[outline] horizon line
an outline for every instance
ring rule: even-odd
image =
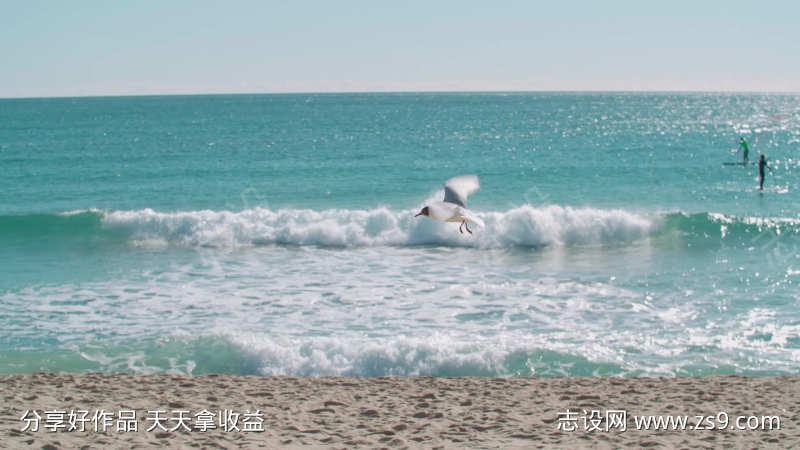
[[[688,89],[680,90],[676,89],[656,90],[615,90],[593,89],[558,90],[503,90],[497,89],[475,90],[453,90],[423,89],[421,90],[380,90],[302,91],[230,92],[161,93],[94,94],[78,95],[23,96],[0,97],[0,100],[27,100],[97,98],[141,97],[163,97],[170,96],[179,97],[202,96],[291,95],[329,95],[352,94],[524,94],[528,93],[577,94],[585,93],[628,94],[726,94],[730,95],[743,94],[800,95],[800,91],[718,90],[699,90]]]

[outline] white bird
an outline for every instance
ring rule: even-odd
[[[445,193],[443,202],[435,202],[423,207],[421,211],[413,217],[426,216],[432,219],[447,222],[462,222],[458,230],[463,234],[462,226],[472,235],[472,231],[468,228],[468,224],[474,224],[484,227],[483,221],[466,209],[466,200],[469,195],[477,191],[480,187],[478,177],[474,175],[462,175],[447,180],[445,184]]]

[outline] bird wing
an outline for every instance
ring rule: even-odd
[[[444,202],[453,203],[462,207],[466,207],[466,201],[468,196],[476,191],[480,188],[478,177],[474,175],[462,175],[447,180],[445,184],[445,191]]]

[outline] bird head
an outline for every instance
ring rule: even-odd
[[[422,208],[420,212],[415,215],[414,217],[417,217],[421,215],[424,216],[429,216],[429,208],[430,207],[426,206]]]

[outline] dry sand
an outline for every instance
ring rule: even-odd
[[[577,448],[655,447],[680,448],[736,447],[785,448],[800,446],[799,410],[800,400],[800,377],[713,376],[702,378],[524,378],[502,379],[470,378],[342,378],[246,377],[226,375],[203,376],[71,374],[0,375],[0,394],[3,400],[0,416],[0,448],[146,448],[154,446],[220,448],[332,447],[343,448],[536,448],[540,447]],[[716,426],[725,418],[718,413],[726,413],[730,427],[738,416],[780,416],[780,430],[725,430],[645,431],[635,429],[633,415],[689,416],[689,427],[697,426],[696,415],[713,416]],[[89,420],[101,409],[111,414],[106,432],[94,432],[95,421],[82,422],[87,431],[50,431],[45,411],[65,411],[50,414],[51,426],[63,419],[68,428],[70,411],[87,411]],[[164,411],[160,416],[174,419],[182,413],[192,431],[145,430],[154,425],[155,409]],[[621,424],[599,422],[602,431],[586,431],[583,419],[591,427],[594,409],[603,417],[610,410],[626,411],[626,431],[620,430]],[[238,431],[222,431],[219,426],[219,410],[239,413]],[[130,427],[130,422],[117,422],[119,410],[136,410],[138,432],[116,432],[116,427]],[[213,412],[215,429],[199,431],[195,415],[205,410]],[[35,410],[41,417],[38,431],[21,431],[26,424],[35,425],[35,415],[28,413],[29,422],[20,419],[27,410]],[[254,430],[263,425],[263,431],[244,431],[244,413],[260,410],[263,424],[251,415],[247,421]],[[575,431],[558,431],[559,426],[578,425]],[[564,413],[568,410],[576,412],[573,423]],[[164,427],[180,426],[178,420],[169,420]],[[706,419],[699,424],[706,429],[711,424]]]

